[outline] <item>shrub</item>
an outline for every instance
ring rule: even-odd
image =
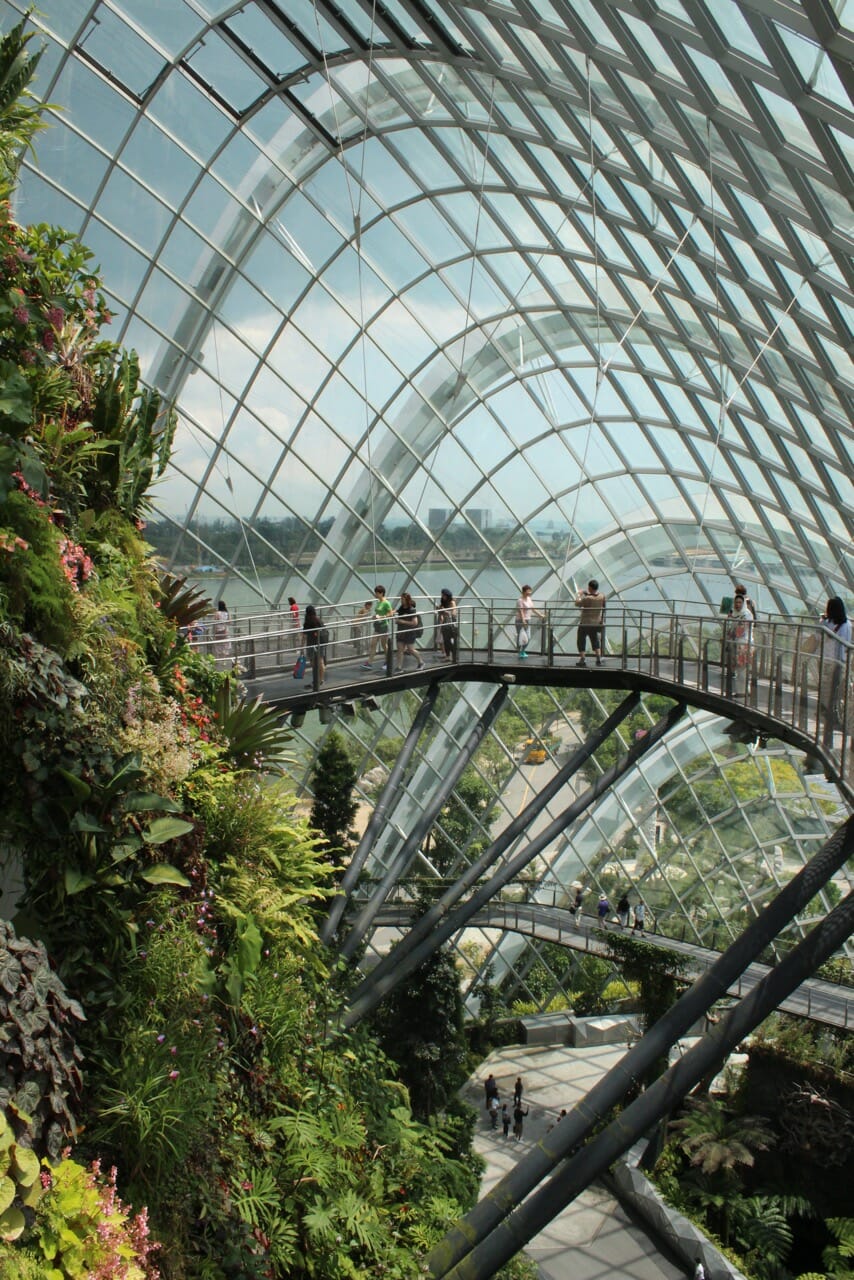
[[[73,1022],[85,1019],[81,1007],[66,995],[64,987],[50,967],[44,945],[17,938],[12,925],[0,919],[0,1109],[6,1112],[14,1140],[57,1158],[65,1141],[76,1127],[68,1102],[77,1098],[82,1082],[79,1066],[82,1057],[72,1034]]]

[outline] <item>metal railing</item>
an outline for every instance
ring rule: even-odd
[[[682,617],[675,614],[609,608],[601,631],[605,668],[643,674],[660,683],[717,695],[732,703],[734,720],[739,707],[749,708],[772,721],[792,726],[831,755],[843,777],[850,773],[854,729],[854,649],[826,629],[800,619],[749,623],[747,633],[738,638],[728,617]],[[372,621],[340,616],[332,605],[324,610],[321,643],[306,648],[307,634],[293,629],[288,612],[249,615],[230,622],[227,635],[214,635],[212,624],[188,641],[199,651],[212,654],[221,668],[236,665],[247,680],[286,674],[304,648],[311,664],[305,678],[317,692],[321,686],[321,657],[327,683],[357,683],[368,689],[374,681],[414,670],[416,662],[501,665],[519,662],[514,603],[503,601],[458,607],[452,633],[443,632],[439,611],[418,609],[423,632],[416,642],[417,659],[403,652],[406,635],[395,614],[390,616],[387,631],[376,634]],[[577,638],[580,611],[570,603],[545,607],[533,620],[527,650],[529,664],[565,669],[578,661]],[[371,670],[361,667],[372,647],[375,651]],[[294,684],[295,695],[306,687]]]

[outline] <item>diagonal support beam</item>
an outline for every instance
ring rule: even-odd
[[[333,939],[354,887],[372,849],[378,834],[385,824],[386,814],[416,747],[419,738],[432,712],[440,687],[438,682],[433,682],[424,697],[363,834],[339,885],[338,891],[331,901],[328,913],[319,931],[321,941],[327,945]]]
[[[564,1119],[549,1132],[448,1234],[430,1253],[428,1263],[433,1280],[443,1277],[482,1240],[547,1176],[583,1142],[590,1132],[681,1036],[718,1000],[779,933],[854,855],[854,817],[837,830],[810,862],[782,890],[709,969],[643,1036]]]
[[[484,736],[500,712],[508,695],[508,685],[500,685],[469,735],[447,775],[443,778],[418,821],[405,839],[399,851],[392,860],[379,885],[361,911],[339,950],[343,959],[351,959],[391,890],[406,871],[419,846],[460,777],[468,766]]]
[[[432,1277],[443,1276],[445,1280],[487,1280],[559,1214],[585,1188],[666,1115],[708,1074],[721,1066],[728,1054],[810,975],[843,944],[854,928],[854,893],[850,894],[702,1039],[575,1156],[566,1163],[545,1186],[532,1195],[450,1271],[430,1270]]]
[[[418,943],[430,935],[437,924],[483,875],[529,827],[533,821],[619,725],[638,705],[641,696],[636,692],[630,694],[572,755],[525,808],[508,825],[478,858],[468,866],[455,883],[427,910],[393,949],[383,957],[351,994],[351,1002],[355,1004],[377,981],[381,981],[389,971],[396,970]]]
[[[366,980],[367,987],[358,1001],[353,1000],[341,1020],[343,1029],[349,1029],[371,1010],[399,983],[450,937],[464,927],[470,918],[503,887],[512,880],[559,834],[563,831],[602,794],[635,765],[640,758],[655,745],[684,714],[685,704],[677,704],[638,742],[619,760],[518,854],[502,865],[496,873],[467,899],[449,911],[409,953],[379,980],[375,980],[372,972]]]

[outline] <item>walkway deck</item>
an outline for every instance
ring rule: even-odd
[[[850,806],[854,805],[854,648],[831,641],[816,642],[816,626],[793,620],[756,623],[744,664],[735,660],[725,621],[715,618],[682,619],[670,614],[609,611],[605,664],[578,667],[575,646],[576,611],[550,607],[523,660],[518,655],[511,630],[487,604],[462,610],[451,660],[424,649],[421,670],[410,655],[398,660],[393,631],[381,661],[366,671],[361,663],[360,639],[352,640],[350,621],[330,626],[324,680],[315,661],[302,680],[294,680],[292,668],[300,637],[279,614],[239,620],[226,645],[210,640],[197,647],[215,654],[222,667],[236,662],[246,686],[297,719],[311,709],[346,714],[384,694],[426,687],[434,681],[504,683],[573,688],[641,690],[677,699],[740,723],[756,739],[778,738],[803,751],[838,785]]]
[[[491,928],[520,933],[588,953],[603,956],[608,953],[607,933],[632,936],[630,931],[611,924],[603,926],[589,917],[583,917],[581,925],[576,928],[566,909],[533,903],[497,902],[477,911],[467,922],[466,928]],[[780,1004],[781,1011],[842,1029],[854,1028],[854,990],[819,979],[810,978]],[[652,933],[644,933],[643,942],[683,957],[686,964],[685,977],[691,980],[711,967],[721,953],[688,942]],[[752,963],[738,980],[728,987],[728,995],[740,998],[755,987],[770,970],[767,964]],[[374,922],[379,927],[408,927],[413,915],[405,904],[386,904],[380,910]]]
[[[474,1147],[486,1162],[481,1194],[487,1193],[557,1120],[562,1108],[570,1109],[585,1096],[593,1085],[626,1053],[623,1047],[602,1046],[579,1049],[509,1046],[494,1051],[479,1067],[477,1072],[460,1093],[479,1113]],[[629,1217],[619,1203],[600,1183],[594,1183],[532,1240],[524,1252],[539,1266],[541,1280],[604,1280],[607,1276],[630,1280],[685,1280],[686,1266],[662,1251],[665,1247]],[[529,1109],[520,1143],[502,1137],[501,1129],[491,1131],[483,1105],[483,1081],[491,1071],[496,1078],[501,1100],[512,1102],[514,1080],[520,1075],[524,1085],[523,1105]]]

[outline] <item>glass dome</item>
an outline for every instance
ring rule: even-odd
[[[541,601],[560,599],[594,575],[613,599],[714,610],[736,574],[766,614],[815,612],[829,595],[849,596],[854,575],[854,415],[852,411],[852,0],[655,0],[629,7],[620,0],[383,0],[44,0],[29,19],[46,42],[35,88],[52,120],[25,165],[15,212],[21,221],[52,221],[80,234],[102,267],[114,317],[112,337],[139,352],[146,378],[176,404],[180,420],[170,472],[155,492],[150,542],[174,569],[214,581],[233,609],[263,611],[287,599],[360,602],[376,580],[433,599],[445,583],[462,599],[513,598],[526,580]],[[700,713],[567,836],[542,873],[644,884],[663,876],[658,908],[696,926],[701,909],[729,919],[805,858],[838,814],[834,792],[817,789],[782,748],[765,758],[721,748],[720,725]],[[404,831],[490,690],[462,685],[425,751],[417,783],[400,794],[395,822]],[[509,808],[518,766],[497,771],[477,757],[473,766],[490,799],[467,829],[488,838]],[[349,727],[368,773],[380,741],[405,731],[409,707],[398,698],[373,722]],[[518,714],[538,734],[546,721],[574,733],[579,710],[555,694],[547,711],[517,695]],[[724,818],[748,834],[736,841],[706,836]],[[761,831],[747,818],[759,786],[764,798]],[[727,782],[728,769],[752,770],[747,790]],[[512,764],[515,744],[496,728],[499,752]],[[502,944],[511,968],[530,944]],[[7,26],[29,6],[4,0]]]

